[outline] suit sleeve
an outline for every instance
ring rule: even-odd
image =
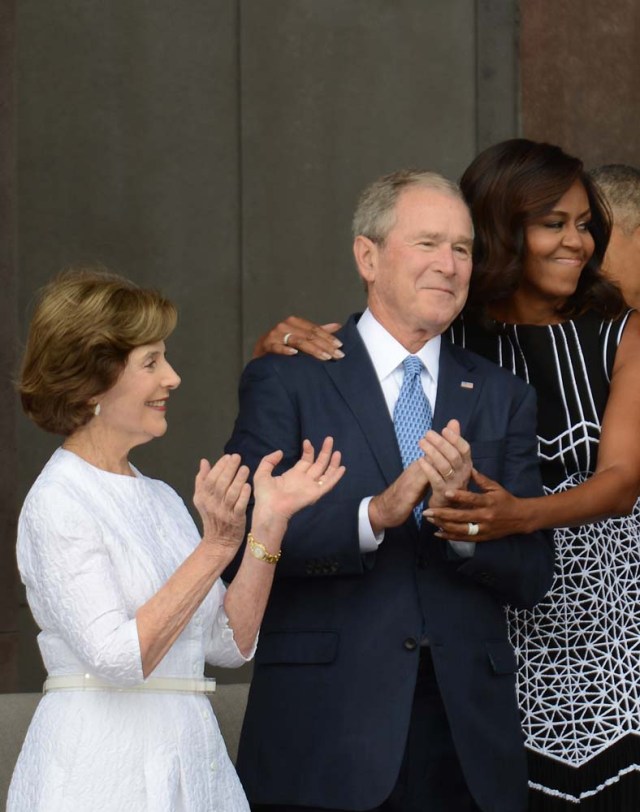
[[[516,535],[477,544],[475,555],[461,564],[458,571],[498,593],[500,599],[516,608],[530,608],[543,598],[552,585],[554,556],[552,531],[541,530],[527,535]],[[504,456],[503,474],[500,484],[514,495],[521,497],[535,497],[543,494],[538,460],[536,436],[536,398],[534,390],[528,386],[519,386],[517,391],[520,396],[515,398],[510,414]]]
[[[294,465],[300,457],[303,441],[308,435],[302,425],[301,406],[296,389],[282,373],[283,369],[268,356],[249,363],[243,372],[239,392],[239,412],[232,436],[225,448],[226,453],[238,453],[253,472],[264,455],[278,449],[282,450],[284,455],[276,473],[282,473]],[[363,573],[366,563],[359,549],[358,532],[358,509],[362,496],[353,489],[347,474],[335,489],[314,505],[299,512],[291,520],[283,542],[283,554],[277,568],[277,577],[298,576],[325,576]],[[242,551],[224,575],[228,581],[236,573]],[[253,501],[249,507],[248,523],[252,512]]]

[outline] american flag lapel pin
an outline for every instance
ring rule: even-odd
[[[474,387],[474,383],[472,382],[466,381],[462,381],[460,385],[462,387],[460,388],[469,389],[473,389]]]

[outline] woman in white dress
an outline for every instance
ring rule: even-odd
[[[271,475],[281,456],[278,450],[265,457],[255,474],[253,523],[240,569],[227,590],[219,578],[245,537],[245,513],[252,488],[238,455],[225,455],[212,466],[203,459],[196,477],[194,500],[204,528],[201,536],[179,496],[167,484],[145,477],[127,461],[131,448],[165,434],[167,401],[181,381],[166,359],[164,342],[177,322],[173,304],[156,292],[139,288],[121,277],[90,271],[70,271],[45,287],[32,321],[20,381],[24,410],[41,427],[65,437],[32,487],[19,517],[18,561],[32,613],[41,629],[39,644],[49,677],[15,769],[8,797],[8,812],[107,812],[247,811],[248,806],[206,695],[213,681],[204,679],[204,661],[235,668],[251,658],[289,518],[330,490],[345,472],[329,437],[317,456],[306,440],[299,463],[279,478]]]

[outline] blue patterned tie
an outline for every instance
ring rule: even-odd
[[[409,355],[403,360],[404,375],[402,385],[394,410],[393,420],[403,465],[405,469],[422,454],[417,442],[432,426],[432,410],[429,401],[424,392],[421,381],[422,362],[418,357]],[[421,526],[423,503],[419,503],[413,511],[417,524]]]

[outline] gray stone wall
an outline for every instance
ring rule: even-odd
[[[97,260],[143,284],[154,284],[170,294],[180,309],[180,323],[168,349],[184,382],[170,404],[168,437],[135,451],[132,459],[146,472],[171,482],[188,502],[199,457],[219,455],[236,413],[236,381],[258,335],[291,311],[324,321],[339,320],[362,305],[362,292],[351,261],[349,222],[357,194],[368,180],[399,166],[426,166],[457,177],[479,148],[518,132],[516,0],[180,0],[63,0],[0,0],[1,8],[15,11],[15,53],[12,104],[17,136],[9,165],[18,189],[3,227],[18,236],[16,256],[9,254],[3,270],[5,345],[16,360],[15,338],[23,338],[34,291],[63,266]],[[13,521],[24,494],[56,444],[19,416],[13,428],[15,397],[6,385],[2,395],[8,430],[17,439],[7,454],[3,551],[12,562]],[[36,690],[42,677],[34,644],[35,632],[23,599],[19,614],[20,634],[15,634],[13,597],[2,604],[3,628],[20,641],[19,656],[11,649],[12,675],[3,689]],[[15,569],[10,569],[5,593],[15,588]]]

